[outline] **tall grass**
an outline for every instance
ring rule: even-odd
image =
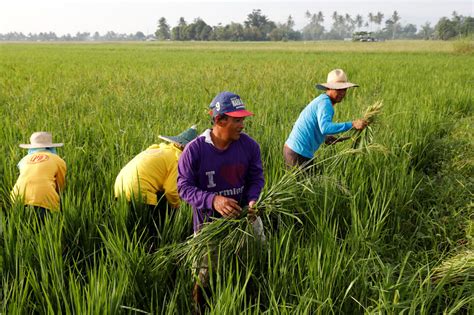
[[[331,43],[238,44],[226,43],[120,44],[2,45],[0,52],[0,102],[2,153],[0,160],[0,261],[2,280],[0,312],[10,314],[39,313],[133,314],[150,313],[185,314],[192,310],[190,294],[193,286],[192,257],[206,254],[211,242],[219,249],[219,259],[211,274],[210,313],[291,314],[406,313],[410,314],[471,313],[474,308],[470,270],[453,262],[458,253],[472,251],[473,97],[470,79],[474,62],[469,54],[457,54],[449,44],[392,42],[374,45]],[[127,229],[128,206],[114,199],[112,189],[116,174],[132,157],[158,139],[158,134],[174,134],[194,123],[201,129],[209,127],[207,104],[222,89],[238,93],[256,115],[246,121],[246,131],[260,143],[267,184],[257,205],[264,222],[267,242],[257,243],[245,217],[208,226],[198,237],[192,238],[191,208],[184,203],[160,230],[156,247],[150,248],[139,231]],[[318,94],[313,85],[324,80],[332,68],[342,68],[362,87],[349,91],[344,101],[335,107],[337,122],[358,119],[367,105],[383,99],[383,114],[373,127],[369,146],[362,150],[353,150],[350,141],[322,148],[316,153],[314,171],[306,174],[284,169],[281,148],[300,111]],[[32,131],[51,130],[55,139],[66,144],[57,151],[68,163],[67,187],[62,196],[62,211],[39,224],[29,210],[10,203],[9,193],[18,175],[16,164],[25,153],[17,145],[28,140]]]
[[[474,39],[472,38],[466,38],[458,40],[457,40],[453,43],[453,47],[454,51],[455,52],[459,54],[471,54],[471,56],[474,52]]]

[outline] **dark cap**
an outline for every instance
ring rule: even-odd
[[[224,114],[233,117],[245,117],[253,115],[253,113],[245,109],[245,105],[241,99],[239,95],[229,92],[225,91],[220,93],[214,98],[209,106],[211,110],[210,114],[214,117]]]

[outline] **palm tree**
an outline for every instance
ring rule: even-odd
[[[344,28],[347,29],[348,33],[350,34],[354,31],[356,24],[355,20],[348,14],[346,12],[345,17],[345,23]]]
[[[384,16],[385,15],[380,12],[378,12],[374,17],[375,23],[379,25],[380,26],[384,17]]]
[[[399,13],[395,10],[392,15],[391,17],[392,23],[393,21],[392,35],[392,39],[395,39],[396,32],[398,25],[398,21],[402,18],[397,14]]]
[[[357,26],[357,28],[361,28],[363,24],[363,17],[359,14],[357,14],[355,20],[355,22]]]
[[[372,26],[371,28],[372,23],[374,20],[374,15],[370,12],[368,15],[368,21],[370,24],[369,23],[370,27],[370,30],[372,30]]]
[[[324,16],[322,12],[320,10],[317,15],[317,22],[321,24],[324,22]]]

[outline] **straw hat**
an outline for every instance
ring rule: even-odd
[[[176,144],[184,147],[185,146],[191,141],[195,138],[196,138],[198,134],[195,125],[193,125],[193,126],[176,136],[165,136],[159,135],[159,138]]]
[[[352,83],[348,82],[347,76],[343,70],[341,69],[336,69],[329,72],[326,83],[320,83],[316,85],[316,88],[322,90],[332,89],[336,90],[341,89],[345,89],[353,87],[358,87],[359,85]]]
[[[52,143],[52,134],[48,132],[36,132],[31,135],[30,140],[30,144],[20,144],[19,146],[22,148],[28,149],[37,148],[42,148],[59,147],[63,146],[63,143]]]

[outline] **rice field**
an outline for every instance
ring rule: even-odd
[[[192,238],[192,209],[184,203],[160,231],[159,244],[151,251],[140,234],[127,232],[127,206],[113,198],[113,184],[119,171],[130,159],[150,145],[159,142],[158,135],[174,135],[195,123],[201,131],[211,126],[206,107],[218,92],[228,90],[239,94],[256,116],[246,119],[246,130],[261,146],[266,184],[258,205],[266,230],[267,243],[261,245],[247,232],[246,218],[210,225],[203,235],[219,244],[219,263],[211,273],[210,314],[470,314],[474,313],[473,112],[474,54],[458,52],[452,42],[392,42],[378,43],[317,42],[313,43],[238,43],[0,44],[0,114],[2,118],[0,168],[0,266],[2,271],[0,314],[48,313],[85,314],[186,314],[192,312],[191,293],[194,282],[191,271],[193,255],[206,248],[204,241]],[[359,88],[350,90],[342,103],[336,105],[336,122],[363,117],[367,107],[382,101],[383,107],[366,145],[354,150],[351,141],[321,148],[315,157],[317,172],[308,176],[284,170],[282,146],[300,112],[318,93],[314,86],[334,68],[342,68]],[[66,143],[58,152],[68,165],[66,189],[62,196],[62,211],[40,226],[28,210],[10,203],[9,194],[19,173],[16,165],[26,152],[17,145],[28,141],[32,131],[52,131],[54,141]]]

